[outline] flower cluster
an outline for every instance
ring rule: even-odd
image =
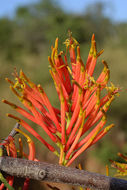
[[[29,153],[27,154],[24,152],[23,147],[22,139],[20,137],[18,140],[19,148],[17,149],[16,147],[17,143],[13,137],[9,135],[6,140],[5,140],[1,143],[0,144],[0,156],[2,156],[4,155],[3,150],[6,150],[7,157],[8,156],[15,158],[24,158],[24,157],[29,160],[32,160],[37,161],[37,159],[35,157],[35,147],[34,143],[29,136],[19,129],[17,127],[15,130],[20,133],[24,136],[26,137],[28,146],[29,148]],[[14,190],[13,186],[14,182],[14,176],[8,176],[7,175],[6,180],[0,172],[0,181],[2,182],[0,186],[0,190],[4,189],[6,187],[10,190]],[[29,187],[30,178],[26,178],[23,185],[22,189],[25,190],[27,190]]]
[[[115,176],[127,176],[127,155],[123,155],[122,153],[118,153],[118,156],[122,158],[125,162],[126,163],[122,163],[111,160],[109,161],[113,164],[111,164],[112,167],[117,169],[117,172]]]
[[[91,42],[91,48],[85,65],[83,62],[80,53],[80,44],[70,35],[68,39],[64,43],[66,47],[66,54],[62,51],[58,52],[58,38],[56,39],[54,47],[51,47],[52,51],[51,56],[48,58],[50,66],[50,73],[53,79],[60,103],[60,110],[52,106],[44,90],[40,84],[38,85],[34,84],[21,70],[19,75],[15,71],[15,82],[14,82],[7,78],[6,80],[11,84],[10,88],[19,99],[23,103],[27,110],[24,109],[4,99],[3,102],[13,107],[18,112],[26,118],[41,126],[54,143],[54,145],[58,146],[60,151],[50,144],[41,136],[27,123],[22,119],[11,114],[8,114],[8,116],[15,119],[28,131],[44,144],[48,149],[56,154],[59,158],[59,164],[68,166],[83,152],[94,144],[104,136],[114,125],[112,124],[106,127],[105,128],[106,120],[106,113],[109,108],[111,103],[118,92],[118,89],[111,82],[111,86],[107,85],[109,78],[109,69],[106,62],[102,61],[104,67],[96,81],[93,75],[98,57],[103,53],[102,49],[98,54],[97,52],[94,33]],[[103,96],[102,92],[105,88],[106,94]]]

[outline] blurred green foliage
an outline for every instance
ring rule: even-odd
[[[59,6],[58,1],[50,0],[41,0],[39,3],[30,5],[29,6],[19,7],[16,12],[15,17],[11,20],[5,18],[0,20],[1,27],[0,28],[0,47],[6,50],[6,55],[11,61],[10,57],[15,58],[15,54],[24,53],[24,51],[36,54],[40,53],[42,46],[52,44],[56,36],[60,37],[60,44],[64,41],[68,30],[70,29],[77,40],[81,43],[88,43],[92,33],[94,32],[96,36],[96,40],[100,43],[102,42],[113,33],[113,26],[110,19],[104,17],[103,12],[103,8],[104,8],[103,4],[99,3],[88,8],[86,12],[82,15],[77,15],[66,13],[61,9],[63,8]]]
[[[107,158],[112,158],[112,152],[116,155],[114,152],[125,150],[125,146],[127,143],[127,94],[125,90],[127,87],[127,55],[126,51],[127,47],[127,40],[126,36],[127,32],[127,23],[113,23],[110,18],[104,16],[105,4],[99,3],[94,4],[88,7],[84,13],[79,15],[72,14],[65,12],[59,4],[59,1],[51,0],[40,0],[38,3],[18,8],[15,15],[12,19],[6,18],[0,18],[0,89],[0,97],[9,99],[11,101],[20,103],[18,101],[9,90],[8,85],[4,80],[5,77],[10,77],[14,67],[22,68],[34,82],[41,83],[49,96],[50,99],[53,104],[57,105],[55,90],[51,81],[51,78],[48,72],[48,63],[47,56],[50,55],[50,47],[54,42],[55,38],[59,36],[59,48],[64,48],[63,43],[67,37],[68,30],[72,31],[74,36],[81,45],[81,52],[84,62],[86,62],[90,44],[90,40],[92,33],[95,33],[97,44],[97,46],[106,49],[102,57],[104,59],[109,63],[109,67],[111,71],[111,81],[122,88],[122,90],[120,98],[116,100],[109,112],[108,118],[110,122],[115,123],[117,129],[113,129],[109,136],[104,138],[103,142],[97,146],[97,151],[100,159],[106,163]],[[1,130],[0,137],[2,138],[6,136],[14,123],[15,122],[5,118],[5,112],[12,112],[12,110],[1,103],[0,104],[0,120]],[[101,63],[97,63],[97,75],[101,68],[102,70]],[[98,151],[100,146],[103,151]],[[123,141],[124,146],[120,145]],[[44,153],[43,152],[42,157],[43,160]],[[114,144],[110,146],[111,142]]]

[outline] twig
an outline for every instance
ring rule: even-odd
[[[9,135],[9,136],[13,137],[17,134],[19,133],[14,129],[19,129],[20,125],[19,123],[16,123]]]
[[[0,169],[10,175],[14,176],[27,178],[28,176],[31,180],[32,179],[47,181],[54,182],[63,183],[80,186],[85,187],[87,187],[98,190],[127,190],[127,181],[122,179],[115,178],[109,177],[95,173],[93,173],[86,171],[73,168],[69,168],[62,166],[47,163],[34,161],[27,160],[18,158],[6,157],[0,157]]]
[[[6,143],[8,139],[9,136],[13,137],[17,134],[19,133],[14,129],[19,128],[20,124],[18,123],[17,122],[9,134],[0,144],[1,144],[0,147],[1,148],[3,148],[3,145],[2,144]]]

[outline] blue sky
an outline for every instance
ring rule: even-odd
[[[80,13],[84,11],[87,7],[89,5],[99,1],[104,2],[106,3],[107,7],[105,13],[115,21],[126,21],[127,23],[127,0],[59,0],[59,2],[65,10],[69,12]],[[10,16],[14,15],[14,13],[17,7],[23,5],[30,4],[28,3],[39,1],[37,0],[0,0],[0,17],[7,16],[9,15]]]

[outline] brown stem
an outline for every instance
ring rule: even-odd
[[[47,163],[27,160],[18,158],[6,157],[0,157],[0,169],[10,175],[15,176],[33,179],[47,181],[54,182],[63,183],[80,186],[84,187],[88,187],[97,190],[126,190],[127,188],[127,181],[122,179],[115,178],[109,177],[95,173],[93,173],[86,171],[73,168],[56,165]]]
[[[3,148],[3,145],[2,144],[6,143],[8,139],[9,136],[13,137],[17,134],[19,133],[15,130],[15,129],[19,128],[20,124],[16,123],[15,125],[9,134],[0,144],[1,144],[0,147],[1,148]]]

